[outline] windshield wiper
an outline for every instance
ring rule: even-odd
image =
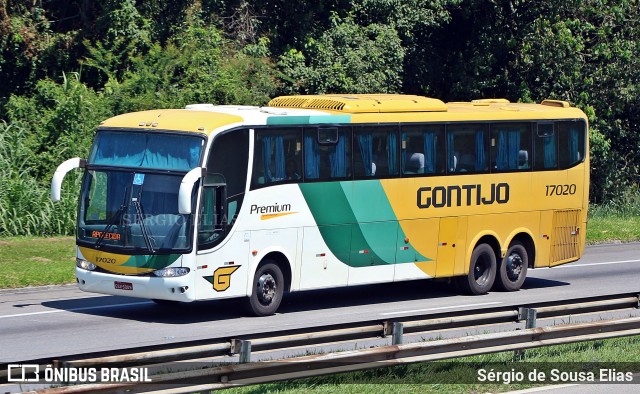
[[[125,187],[122,204],[116,212],[111,218],[109,222],[98,239],[95,244],[95,249],[99,249],[110,228],[116,223],[116,221],[120,218],[127,207],[127,197],[128,187]]]
[[[146,225],[144,219],[142,208],[140,202],[142,191],[142,186],[140,186],[138,192],[138,196],[132,200],[137,214],[140,219],[141,230],[147,249],[152,253],[156,252],[155,251],[152,245],[152,240],[150,236]]]
[[[148,230],[144,221],[144,217],[142,211],[142,209],[138,200],[134,198],[133,203],[139,218],[140,218],[141,232],[143,236],[147,249],[152,253],[156,252],[155,251],[152,245],[150,236],[149,235]]]

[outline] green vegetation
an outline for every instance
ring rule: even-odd
[[[595,205],[590,206],[587,239],[589,243],[599,243],[617,241],[627,242],[640,240],[640,192],[637,187],[629,189],[619,197],[605,204]]]
[[[66,180],[62,204],[52,204],[47,198],[50,179],[57,164],[72,156],[86,157],[94,130],[101,120],[120,113],[155,108],[179,107],[196,102],[262,105],[277,94],[378,92],[419,94],[455,101],[492,97],[528,102],[547,98],[569,100],[586,112],[591,123],[592,204],[606,205],[637,189],[640,176],[640,38],[640,9],[636,1],[539,1],[533,6],[527,2],[459,0],[339,0],[323,2],[305,0],[286,4],[279,0],[195,0],[159,1],[109,0],[98,2],[53,0],[33,2],[0,0],[0,81],[0,178],[0,236],[72,234],[79,178]]]
[[[57,237],[45,238],[22,237],[18,238],[4,238],[0,240],[0,288],[12,288],[69,283],[74,282],[75,252],[75,239],[71,237]]]
[[[608,368],[607,363],[614,363],[610,366],[620,372],[637,372],[637,356],[640,352],[640,336],[636,336],[538,348],[527,350],[525,360],[517,363],[513,363],[514,352],[506,352],[461,358],[449,361],[410,364],[355,372],[225,390],[229,393],[343,393],[423,393],[427,392],[444,393],[472,393],[503,392],[528,388],[536,385],[531,383],[478,383],[478,369],[483,369],[507,372],[512,370],[524,372],[525,378],[534,368],[540,371],[547,371],[547,379],[552,379],[550,371],[554,368],[561,372],[575,371],[593,372],[599,380],[599,368]],[[620,368],[629,362],[627,369]]]
[[[640,240],[640,216],[630,217],[602,217],[596,216],[588,220],[588,242],[591,243],[624,242],[636,241]]]

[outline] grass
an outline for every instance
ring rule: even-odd
[[[628,188],[620,197],[605,204],[598,205],[592,204],[589,209],[589,220],[587,228],[587,239],[589,243],[597,243],[617,241],[623,242],[640,240],[640,190],[637,186]]]
[[[453,360],[410,364],[355,372],[224,390],[228,393],[246,394],[269,393],[365,393],[369,394],[404,393],[474,393],[503,392],[528,388],[540,385],[570,383],[565,381],[552,381],[552,369],[565,373],[577,371],[594,374],[596,382],[600,379],[599,368],[615,368],[617,372],[637,372],[640,367],[638,356],[640,352],[640,336],[635,336],[554,346],[527,350],[523,361],[513,363],[514,351],[461,358]],[[479,382],[479,369],[485,369],[488,373],[492,368],[497,372],[523,372],[524,380],[518,383],[494,382]],[[545,372],[545,380],[541,382],[530,382],[529,373],[534,370]]]
[[[596,216],[589,218],[587,229],[587,242],[591,244],[597,243],[618,242],[618,241],[625,242],[636,241],[640,240],[640,216],[624,217],[602,217]]]
[[[75,237],[50,237],[46,238],[36,237],[12,237],[0,239],[0,284],[0,288],[12,288],[69,283],[75,281],[74,271],[75,265]]]

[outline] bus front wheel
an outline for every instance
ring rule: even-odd
[[[468,276],[457,277],[457,287],[464,293],[476,295],[485,294],[490,290],[494,283],[496,276],[497,265],[496,262],[496,256],[493,249],[487,244],[479,244],[472,252]]]
[[[277,264],[269,260],[258,268],[254,276],[252,293],[249,298],[249,308],[251,313],[256,316],[265,316],[274,314],[278,308],[282,299],[284,290],[284,277],[281,270]]]
[[[526,278],[528,265],[528,255],[526,249],[523,244],[518,241],[513,241],[506,254],[502,260],[499,267],[496,279],[496,286],[499,290],[508,291],[515,291],[520,289]]]

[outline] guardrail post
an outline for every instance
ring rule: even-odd
[[[392,345],[398,345],[403,343],[403,323],[399,322],[393,322],[392,337]]]
[[[526,320],[526,311],[529,309],[525,307],[518,307],[517,317],[516,318],[516,322],[519,322],[523,320]]]
[[[240,343],[239,362],[242,363],[248,363],[250,362],[251,354],[251,341],[247,340],[241,340]]]
[[[519,322],[525,319],[525,328],[529,329],[530,328],[535,328],[537,323],[537,310],[534,308],[519,307],[518,312],[517,321]]]
[[[251,341],[247,340],[238,339],[232,338],[230,345],[230,355],[239,354],[239,363],[246,363],[250,362],[251,350]]]
[[[525,329],[535,328],[537,324],[537,310],[534,308],[519,307],[518,312],[517,321],[525,320]],[[520,361],[525,358],[525,350],[520,349],[514,351],[514,362]]]
[[[529,308],[527,311],[526,323],[525,328],[529,329],[531,328],[535,328],[537,324],[537,310],[533,308]]]

